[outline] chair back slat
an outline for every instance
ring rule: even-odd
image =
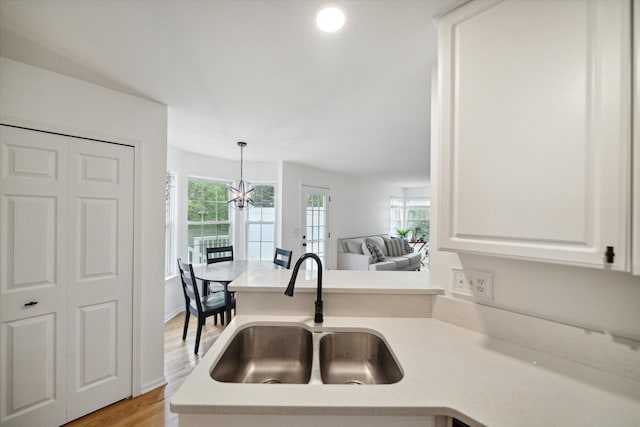
[[[195,301],[197,292],[194,291],[194,286],[191,279],[187,277],[185,277],[185,289],[187,294],[189,298]]]
[[[279,248],[276,248],[273,262],[278,265],[286,269],[290,268],[292,257],[292,251]]]
[[[202,306],[200,296],[197,289],[197,282],[193,270],[192,264],[184,263],[178,258],[178,263],[185,300],[187,310],[189,309],[188,305],[193,304],[199,313],[202,313]]]
[[[222,247],[206,248],[206,260],[207,264],[226,261],[234,261],[233,246],[220,246]]]

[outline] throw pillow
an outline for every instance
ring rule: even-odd
[[[362,242],[362,248],[363,254],[372,257],[372,263],[376,263],[378,260],[372,245],[366,242]]]
[[[350,253],[360,254],[364,254],[362,246],[357,240],[349,240],[345,243],[347,243],[347,248]]]
[[[396,257],[404,255],[404,249],[403,240],[395,238],[385,239],[385,243],[387,247],[387,252],[389,256]]]
[[[377,259],[376,263],[377,262],[385,261],[386,259],[386,257],[382,251],[377,245],[373,244],[371,245]]]
[[[378,246],[378,247],[386,257],[388,254],[384,240],[383,236],[378,235],[376,236],[371,236],[366,238],[365,241],[372,244]]]

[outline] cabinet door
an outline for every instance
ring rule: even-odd
[[[441,175],[439,186],[439,248],[443,249],[622,270],[628,270],[628,233],[630,217],[630,93],[631,70],[630,31],[630,1],[596,1],[482,0],[469,3],[441,18],[439,31],[438,110]],[[616,254],[611,264],[607,262],[604,251],[610,246]]]

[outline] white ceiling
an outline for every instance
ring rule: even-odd
[[[323,33],[314,28],[314,11],[327,2],[311,0],[216,1],[212,0],[0,0],[0,55],[166,104],[169,108],[169,144],[185,150],[235,160],[239,158],[238,140],[249,142],[244,156],[247,161],[287,161],[412,188],[429,184],[430,72],[436,56],[436,32],[431,17],[459,0],[373,0],[331,1],[345,7],[348,21],[340,33]]]

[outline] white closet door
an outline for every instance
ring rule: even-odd
[[[129,147],[0,126],[0,197],[1,233],[0,238],[1,296],[0,361],[0,421],[2,426],[25,425],[59,425],[126,397],[131,394],[132,318],[133,150]]]
[[[69,189],[68,326],[67,330],[68,356],[68,419],[73,419],[131,395],[132,315],[133,197],[133,148],[114,144],[100,144],[79,140],[69,147]]]
[[[36,132],[0,126],[0,224],[0,306],[0,423],[4,426],[20,426],[59,425],[65,422],[66,339],[61,339],[66,334],[66,287],[67,183],[67,138]]]

